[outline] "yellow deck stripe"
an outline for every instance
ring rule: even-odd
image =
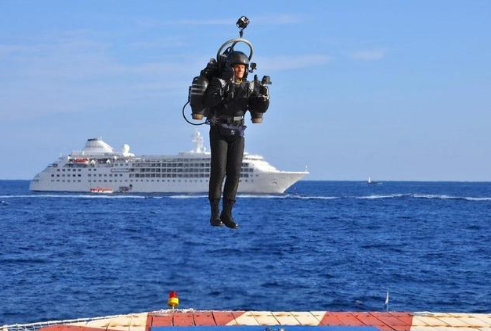
[[[251,315],[251,312],[245,312],[244,314],[240,316],[235,319],[238,325],[259,325],[259,324],[255,318]]]
[[[259,324],[260,325],[280,325],[280,323],[271,312],[267,311],[257,311],[259,312],[254,312],[252,313],[255,318]]]
[[[302,325],[319,325],[320,321],[319,319],[314,316],[311,312],[291,312],[292,316],[296,318],[300,323]]]
[[[272,312],[272,313],[276,319],[277,319],[281,326],[282,325],[300,325],[301,323],[289,312]]]

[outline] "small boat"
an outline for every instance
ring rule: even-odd
[[[89,159],[87,158],[76,158],[72,161],[76,164],[80,164],[87,165],[89,164]]]
[[[113,193],[113,190],[110,188],[94,187],[96,188],[90,188],[90,192],[93,193],[105,194],[109,194]]]
[[[377,182],[372,180],[371,177],[368,177],[367,185],[368,184],[379,184]]]

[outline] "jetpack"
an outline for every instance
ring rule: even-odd
[[[228,40],[219,47],[215,58],[211,58],[205,68],[201,71],[199,76],[194,77],[192,84],[189,88],[187,101],[182,108],[182,114],[187,123],[194,125],[199,125],[208,124],[207,120],[200,123],[193,123],[186,117],[185,110],[188,104],[191,106],[193,120],[201,120],[210,116],[210,111],[205,105],[203,99],[209,83],[214,78],[222,78],[227,71],[230,71],[229,56],[234,50],[235,46],[242,43],[248,46],[249,50],[249,55],[247,55],[250,64],[246,73],[253,73],[257,68],[257,64],[251,61],[254,51],[252,43],[243,37],[244,29],[248,26],[250,21],[247,17],[243,16],[238,19],[236,24],[239,29],[239,38],[235,38]],[[254,75],[253,94],[270,95],[267,86],[271,84],[270,76],[264,76],[261,81],[258,80],[257,75]],[[256,123],[254,120],[254,112],[253,115],[253,122]],[[262,113],[258,117],[262,118]]]

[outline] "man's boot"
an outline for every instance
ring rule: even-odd
[[[238,224],[236,224],[232,216],[232,212],[233,206],[235,202],[234,200],[224,199],[223,202],[223,209],[220,217],[221,221],[226,226],[233,229],[238,228]]]
[[[211,214],[210,220],[210,224],[213,226],[222,226],[223,224],[220,218],[220,214],[219,205],[220,200],[210,200]]]

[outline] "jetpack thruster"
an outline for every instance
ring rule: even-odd
[[[243,16],[238,19],[236,24],[239,29],[239,38],[235,38],[228,40],[219,47],[215,58],[211,58],[205,68],[201,70],[200,75],[194,78],[188,92],[188,100],[182,109],[182,114],[187,123],[194,125],[199,125],[208,124],[208,121],[198,123],[194,123],[188,120],[185,113],[185,108],[189,103],[191,107],[193,120],[202,120],[204,117],[209,118],[211,115],[209,110],[204,103],[204,98],[208,85],[213,78],[223,78],[230,74],[231,78],[233,74],[233,69],[231,69],[231,58],[238,53],[245,54],[241,52],[234,52],[234,48],[241,43],[246,45],[249,50],[249,54],[245,55],[249,64],[244,77],[245,79],[248,73],[252,73],[257,69],[257,65],[251,61],[254,51],[252,43],[243,37],[244,30],[248,25],[250,21],[247,17]],[[270,76],[264,76],[260,82],[258,79],[256,74],[252,84],[253,94],[269,97],[269,91],[267,85],[271,84]],[[253,123],[262,123],[262,112],[257,112],[250,108]]]

